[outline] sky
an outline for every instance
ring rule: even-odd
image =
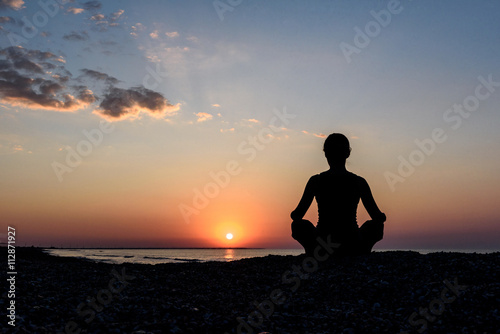
[[[15,227],[17,245],[68,247],[239,247],[300,248],[290,233],[290,213],[298,203],[308,178],[329,168],[321,150],[326,135],[339,131],[349,138],[352,150],[346,169],[367,179],[379,208],[386,213],[385,238],[375,246],[380,249],[500,249],[500,175],[500,110],[500,3],[496,1],[272,1],[229,0],[203,1],[128,1],[0,0],[0,202],[2,237],[6,236],[8,226]],[[360,203],[358,225],[370,218]],[[305,218],[318,221],[315,203]]]

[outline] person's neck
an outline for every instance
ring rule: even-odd
[[[341,164],[337,165],[331,165],[330,167],[330,171],[336,173],[341,172],[345,172],[347,171],[345,165],[346,164]]]

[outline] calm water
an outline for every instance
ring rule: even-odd
[[[261,257],[269,255],[291,255],[295,256],[304,253],[299,249],[46,249],[46,252],[52,255],[70,257],[84,258],[96,261],[109,263],[120,264],[126,262],[148,264],[193,262],[220,261],[232,261],[246,258]],[[463,252],[470,253],[474,252],[481,253],[489,253],[494,251],[488,250],[442,250],[448,252]],[[423,254],[441,251],[439,250],[415,250]],[[391,250],[375,250],[378,251],[393,251]]]
[[[118,264],[126,262],[148,264],[215,261],[232,261],[246,258],[261,257],[269,255],[299,255],[303,251],[296,249],[47,249],[46,252],[52,255],[84,258],[96,261]]]

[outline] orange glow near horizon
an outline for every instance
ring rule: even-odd
[[[245,235],[244,229],[242,225],[233,221],[229,220],[224,222],[223,222],[216,225],[212,233],[214,238],[217,242],[217,244],[223,247],[241,247],[241,244],[244,244],[248,242],[248,240]],[[227,237],[231,233],[231,238]]]

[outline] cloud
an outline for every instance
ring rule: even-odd
[[[157,30],[155,30],[148,35],[153,39],[158,39],[159,35],[159,31]]]
[[[0,0],[0,10],[9,9],[18,10],[23,8],[24,2],[23,0]]]
[[[49,80],[45,80],[39,85],[39,89],[42,94],[54,96],[55,95],[59,92],[62,91],[65,87],[59,83],[54,81]]]
[[[9,47],[0,50],[0,102],[6,105],[24,107],[22,108],[72,112],[94,106],[94,113],[111,120],[134,119],[145,113],[158,118],[175,115],[180,108],[180,104],[173,105],[160,93],[147,89],[142,86],[125,89],[116,87],[121,81],[105,73],[89,69],[81,69],[82,74],[76,78],[65,68],[64,59],[49,52],[43,52],[39,50],[28,50],[21,47]],[[101,93],[95,94],[89,86],[81,83],[88,78],[93,84],[101,82],[105,83],[105,87],[96,86]],[[100,100],[99,106],[94,104]]]
[[[80,94],[76,97],[68,92],[64,86],[54,81],[39,78],[33,79],[13,70],[8,71],[0,71],[0,102],[8,104],[12,106],[18,106],[33,109],[40,109],[62,111],[75,111],[83,108],[87,106],[89,101],[93,102],[96,100],[91,98],[92,93]]]
[[[64,59],[49,52],[44,52],[37,50],[27,50],[21,47],[7,47],[9,48],[0,49],[0,56],[4,58],[0,61],[4,70],[22,70],[29,73],[43,74],[46,69],[50,71],[58,67],[59,63],[65,63]],[[55,62],[56,64],[50,63]]]
[[[11,23],[15,22],[13,18],[8,16],[0,16],[0,24],[3,23]]]
[[[210,106],[217,108],[221,107],[220,104],[213,104]]]
[[[102,14],[96,14],[90,17],[90,19],[94,21],[101,21],[105,19],[105,16]]]
[[[162,34],[159,29],[154,29],[149,35],[152,39],[156,39],[160,38],[161,35],[162,37]],[[175,31],[171,32],[166,32],[163,34],[169,38],[175,38],[179,36],[179,33]],[[132,28],[134,31],[134,33],[136,29],[135,29],[136,27],[132,26]]]
[[[301,132],[307,135],[311,135],[319,138],[325,138],[328,136],[322,133],[318,133],[320,134],[310,132],[305,130],[302,130]],[[286,130],[286,128],[281,128],[284,130]]]
[[[202,112],[200,112],[195,115],[198,117],[197,122],[203,122],[209,120],[211,120],[213,117],[214,116],[208,113]]]
[[[69,34],[65,34],[62,38],[71,41],[85,41],[89,39],[89,37],[88,33],[84,31],[80,33],[73,31]]]
[[[127,89],[117,88],[112,88],[105,96],[96,112],[102,115],[111,121],[138,117],[140,113],[146,113],[156,117],[171,116],[175,114],[180,108],[180,104],[173,105],[165,98],[161,94],[140,86]]]
[[[261,123],[259,120],[255,119],[242,119],[241,121],[237,122],[238,125],[242,127],[252,128],[256,125]]]
[[[65,83],[70,73],[60,64],[65,62],[59,57],[49,52],[44,52],[37,50],[27,50],[21,47],[11,47],[0,50],[0,102],[14,106],[18,106],[31,109],[40,109],[62,111],[75,111],[83,108],[94,102],[96,98],[89,89],[80,87],[67,87]]]
[[[14,68],[17,69],[25,70],[26,72],[30,72],[39,74],[43,74],[44,72],[43,68],[40,64],[32,62],[32,61],[26,58],[16,58],[11,61]]]
[[[131,26],[131,29],[134,31],[142,31],[146,28],[145,27],[142,23],[138,22],[140,23],[136,23],[135,25]]]
[[[13,146],[13,150],[17,152],[24,151],[24,149],[22,145],[18,144],[17,144]]]
[[[174,38],[179,36],[179,33],[175,31],[173,32],[166,32],[165,35],[170,38]]]
[[[71,13],[76,15],[77,14],[83,13],[84,11],[84,9],[82,8],[69,7],[67,10],[67,12]]]
[[[97,80],[102,81],[109,86],[115,85],[120,82],[119,81],[119,80],[105,73],[99,72],[94,70],[86,69],[81,69],[81,72],[83,72],[82,76],[87,77],[93,80]]]
[[[145,30],[145,26],[141,23],[136,23],[136,24],[131,26],[132,33],[131,31],[130,34],[131,35],[134,37],[138,37],[138,32],[144,31]]]
[[[113,22],[119,19],[119,18],[124,12],[124,10],[120,9],[119,10],[115,12],[110,15],[110,20]]]
[[[83,4],[84,9],[87,10],[91,11],[92,10],[97,10],[101,9],[102,5],[99,1],[88,1]]]
[[[115,27],[119,26],[119,22],[115,22],[122,16],[125,11],[121,9],[120,9],[115,12],[107,16],[101,13],[95,14],[90,17],[90,20],[95,21],[95,25],[97,26],[97,30],[102,32],[107,31],[109,27]]]

